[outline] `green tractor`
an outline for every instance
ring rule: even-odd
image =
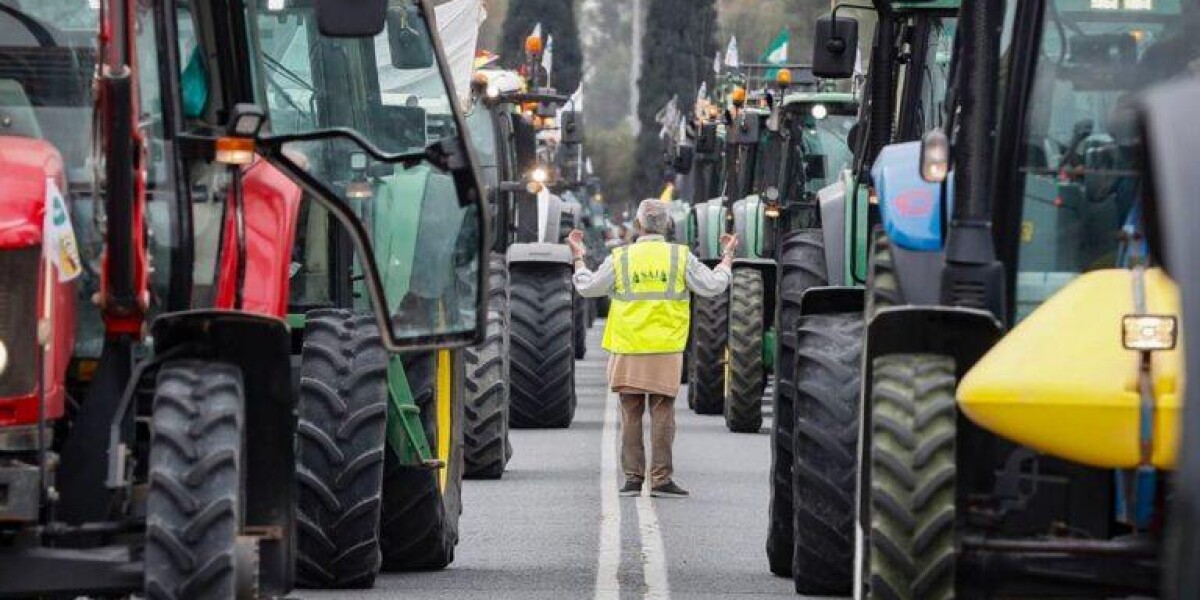
[[[300,521],[298,579],[307,587],[342,588],[369,585],[376,570],[438,569],[452,563],[457,542],[464,463],[464,402],[468,384],[464,350],[430,350],[390,356],[375,350],[376,331],[361,316],[370,306],[361,262],[340,237],[328,234],[335,215],[309,202],[300,208],[293,254],[289,305],[294,342],[299,349],[298,487]],[[455,176],[428,163],[379,164],[371,161],[375,147],[361,149],[340,141],[306,141],[305,132],[315,128],[347,127],[373,133],[373,143],[382,148],[424,149],[450,136],[462,140],[467,134],[446,69],[425,4],[392,1],[381,37],[343,40],[320,34],[313,8],[300,2],[260,11],[257,24],[273,133],[298,137],[285,148],[311,177],[330,179],[363,222],[372,241],[389,312],[400,329],[427,322],[439,327],[469,318],[475,322],[473,275],[464,269],[460,238],[477,239],[486,232],[467,228],[462,216],[436,207],[459,201]]]
[[[855,468],[865,284],[868,270],[870,233],[879,219],[868,174],[882,147],[892,142],[919,139],[923,131],[942,123],[941,103],[949,80],[949,60],[956,28],[957,2],[891,2],[880,0],[873,3],[879,20],[871,50],[871,70],[864,83],[856,69],[857,21],[839,14],[850,6],[837,6],[832,14],[817,21],[813,74],[828,79],[854,78],[855,88],[863,86],[859,121],[848,135],[854,155],[852,164],[840,173],[836,182],[817,192],[817,211],[808,228],[794,229],[781,243],[778,314],[779,338],[772,432],[771,498],[766,549],[771,572],[792,577],[799,594],[848,594],[853,580]]]

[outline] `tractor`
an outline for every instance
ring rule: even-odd
[[[360,261],[328,230],[330,214],[310,204],[300,207],[292,249],[288,313],[299,363],[299,464],[297,470],[301,518],[298,575],[304,587],[340,588],[368,586],[377,570],[439,569],[453,561],[465,461],[469,355],[463,351],[443,349],[394,355],[368,351],[375,333],[361,322],[369,307]],[[418,3],[394,2],[387,7],[386,28],[374,41],[322,36],[311,3],[289,3],[260,10],[256,20],[272,134],[291,135],[338,127],[374,132],[376,147],[412,151],[465,132],[460,126],[455,91],[444,85],[449,71],[437,60],[438,33]],[[388,309],[399,323],[446,323],[466,317],[474,277],[460,240],[480,236],[460,215],[446,214],[434,207],[458,204],[454,176],[429,164],[372,164],[367,154],[344,145],[302,141],[290,147],[304,156],[306,173],[328,177],[368,229],[389,299]],[[342,174],[341,152],[350,160],[348,176]],[[356,468],[353,480],[343,473]]]
[[[0,2],[0,112],[4,112],[5,191],[0,210],[22,219],[6,219],[5,246],[4,347],[23,350],[3,365],[0,480],[0,596],[145,595],[158,598],[278,597],[289,592],[299,574],[336,570],[339,585],[368,585],[379,565],[379,487],[389,480],[403,488],[393,502],[433,492],[439,509],[449,474],[435,458],[421,467],[422,480],[441,480],[441,488],[383,474],[386,394],[388,354],[469,345],[480,336],[484,216],[470,150],[457,135],[462,118],[449,109],[432,138],[424,130],[415,146],[393,140],[378,97],[366,91],[339,104],[349,112],[374,116],[373,125],[320,115],[316,97],[343,85],[347,72],[281,69],[258,51],[269,24],[303,28],[307,49],[350,45],[367,54],[389,22],[424,31],[423,49],[400,49],[421,54],[436,87],[453,96],[427,2],[331,7],[322,1],[291,4],[306,15],[271,15],[277,3]],[[358,201],[369,195],[368,174],[433,171],[450,195],[420,204],[418,230],[383,236]],[[376,258],[394,255],[383,245],[415,242],[454,284],[425,281],[401,288]],[[324,437],[319,449],[329,462],[352,456],[331,496],[317,497],[296,484],[296,465],[313,465],[311,440]],[[348,426],[331,437],[305,426],[305,407],[326,391],[326,406]],[[316,498],[331,512],[345,497],[341,484],[361,490],[362,509],[348,519],[311,511]],[[289,317],[295,298],[324,293],[328,302],[309,313],[302,332]],[[315,556],[312,544],[323,536],[339,545],[352,538],[367,542],[334,560]],[[390,539],[412,541],[411,529],[438,527],[431,515],[401,511],[410,530]],[[279,109],[272,94],[296,93],[292,114]],[[423,413],[448,413],[449,401]],[[409,546],[391,556],[430,551]],[[293,279],[308,267],[303,287]],[[277,89],[285,72],[289,92]]]
[[[919,139],[922,132],[941,123],[941,105],[948,79],[950,54],[956,28],[957,2],[877,2],[873,3],[879,20],[871,50],[871,67],[864,86],[855,64],[858,45],[857,21],[840,13],[855,7],[838,5],[830,15],[818,19],[814,49],[813,74],[829,81],[854,77],[861,96],[858,121],[847,135],[854,153],[853,163],[838,175],[836,182],[816,192],[817,214],[782,238],[778,284],[778,348],[772,431],[771,497],[766,551],[771,572],[793,578],[798,593],[822,595],[848,594],[853,579],[855,470],[864,294],[868,257],[868,235],[879,217],[870,182],[870,170],[882,147],[892,142]]]
[[[1188,66],[1199,57],[1200,9],[1195,3],[964,0],[943,128],[935,128],[922,142],[892,146],[882,151],[872,173],[884,233],[876,238],[868,287],[858,464],[856,595],[874,598],[1073,597],[1156,596],[1160,588],[1159,552],[1177,453],[1181,374],[1178,338],[1178,291],[1160,268],[1145,216],[1155,190],[1147,182],[1147,144],[1137,122],[1136,93],[1190,73]],[[1173,137],[1179,133],[1159,123],[1148,133]]]
[[[558,157],[562,148],[576,143],[581,130],[559,127],[558,121],[570,99],[545,86],[541,65],[543,47],[541,37],[531,36],[526,41],[526,72],[534,75],[527,83],[528,91],[499,94],[494,101],[519,107],[515,154],[518,180],[501,185],[517,190],[511,215],[499,226],[506,228],[513,242],[507,252],[509,272],[510,400],[509,425],[515,428],[569,428],[575,414],[575,361],[581,345],[578,334],[585,309],[573,286],[570,250],[563,242],[570,231],[578,226],[581,210],[578,203],[565,202],[556,192],[563,191],[564,177]]]

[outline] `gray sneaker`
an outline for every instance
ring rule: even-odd
[[[654,497],[679,498],[685,498],[690,496],[689,492],[680,487],[672,481],[651,488],[650,495]]]
[[[633,479],[627,479],[623,487],[619,491],[619,495],[625,497],[640,496],[645,481]]]

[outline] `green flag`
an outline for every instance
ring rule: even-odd
[[[771,64],[780,65],[787,64],[788,60],[789,40],[789,33],[786,27],[781,30],[777,37],[770,43],[762,57],[762,62]]]

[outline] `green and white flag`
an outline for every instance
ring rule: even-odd
[[[781,30],[777,37],[773,40],[767,48],[762,57],[762,62],[777,65],[782,65],[787,64],[789,53],[789,33],[786,27]]]

